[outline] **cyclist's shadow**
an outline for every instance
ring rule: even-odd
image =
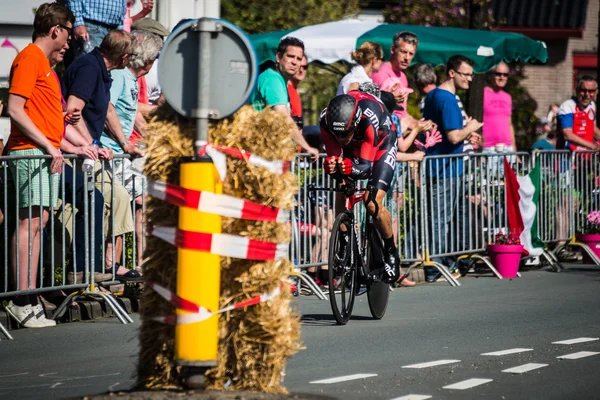
[[[301,324],[309,326],[326,326],[337,325],[337,322],[332,314],[303,314],[301,317]],[[372,316],[352,315],[350,319],[351,320],[359,321],[364,320],[373,320]]]

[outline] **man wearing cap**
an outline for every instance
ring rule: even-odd
[[[149,72],[145,75],[138,78],[138,110],[135,121],[134,128],[128,140],[135,145],[140,139],[146,135],[146,120],[157,108],[162,96],[162,92],[158,80],[158,57],[153,63]],[[134,35],[136,31],[148,32],[161,38],[161,42],[170,33],[161,23],[150,18],[142,18],[134,22],[132,26]]]
[[[148,74],[139,79],[140,87],[140,110],[145,116],[156,108],[148,105],[157,105],[161,97],[162,93],[158,80],[158,64],[159,60],[157,58]],[[133,30],[137,30],[146,31],[159,36],[164,40],[171,32],[159,22],[150,18],[143,18],[134,22],[132,26]]]

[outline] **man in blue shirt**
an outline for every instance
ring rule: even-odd
[[[462,187],[463,161],[463,144],[466,139],[475,146],[481,144],[481,136],[476,132],[483,124],[469,117],[465,122],[455,96],[457,89],[467,90],[473,77],[473,61],[464,56],[456,55],[449,59],[447,65],[447,80],[427,94],[423,111],[423,118],[435,122],[442,137],[442,141],[434,146],[427,148],[427,156],[447,156],[442,158],[431,158],[426,161],[426,173],[429,186],[430,234],[429,241],[431,254],[457,253],[468,249],[468,222],[465,215],[466,198]],[[433,267],[425,267],[427,282],[435,282],[441,274]],[[449,266],[453,263],[452,259],[445,257],[431,259],[435,262]],[[461,274],[455,273],[453,277],[458,278]]]
[[[135,54],[136,42],[132,35],[123,31],[116,30],[108,33],[98,48],[74,61],[66,70],[62,83],[63,94],[67,102],[67,116],[81,112],[82,118],[78,123],[73,125],[90,144],[94,140],[99,141],[106,124],[124,152],[134,155],[141,155],[141,151],[127,141],[114,107],[110,102],[110,92],[111,84],[110,71],[124,68]],[[113,268],[113,260],[120,260],[122,235],[134,231],[132,212],[128,194],[124,187],[117,183],[111,185],[112,175],[100,169],[100,163],[95,164],[96,188],[104,194],[106,208],[111,213],[105,213],[105,226],[108,227],[107,237],[117,236],[114,248],[115,258],[113,258],[112,239],[107,240],[105,262],[109,268]],[[116,275],[136,278],[128,270],[114,263],[118,268]],[[114,196],[114,203],[110,202]]]

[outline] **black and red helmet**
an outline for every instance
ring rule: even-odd
[[[360,121],[362,114],[362,110],[358,104],[358,100],[351,96],[346,94],[345,94],[334,97],[328,104],[325,115],[325,123],[330,133],[339,138],[345,138],[351,135],[357,127]]]

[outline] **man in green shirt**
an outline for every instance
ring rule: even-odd
[[[271,107],[275,110],[283,113],[293,122],[290,112],[290,105],[286,82],[298,72],[304,56],[304,46],[303,42],[296,38],[290,37],[285,37],[280,41],[276,55],[276,62],[273,67],[269,68],[259,75],[256,88],[251,96],[250,102],[255,110],[260,111],[267,107]],[[291,138],[300,146],[314,158],[318,158],[319,151],[308,144],[302,135],[301,130],[294,128],[291,133]]]

